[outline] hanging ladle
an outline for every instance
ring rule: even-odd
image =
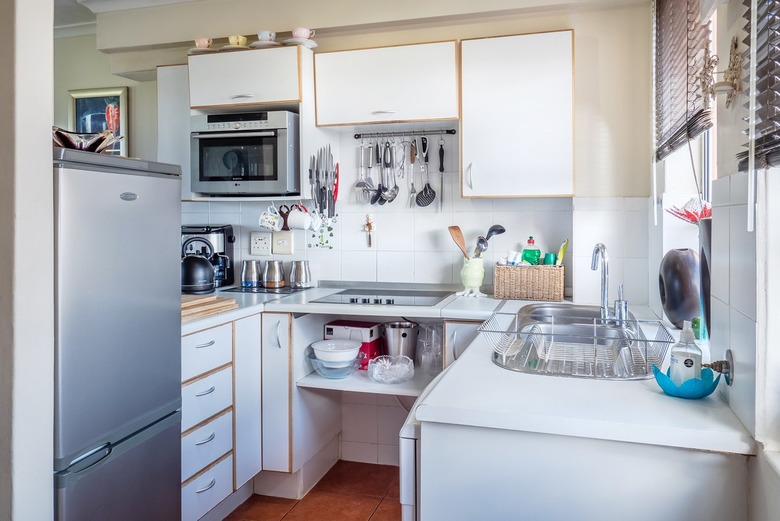
[[[501,225],[494,225],[489,228],[489,229],[485,237],[486,240],[489,240],[492,236],[502,234],[506,231],[504,227]]]

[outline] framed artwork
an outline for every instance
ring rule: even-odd
[[[105,151],[107,154],[127,156],[128,149],[127,136],[127,87],[74,90],[69,91],[72,99],[70,107],[69,124],[71,130],[80,133],[94,133],[109,130],[113,132],[115,136],[123,136],[124,138]]]

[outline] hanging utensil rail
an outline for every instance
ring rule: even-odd
[[[442,135],[447,134],[452,135],[456,134],[456,129],[435,129],[433,130],[415,130],[391,132],[378,132],[358,133],[354,134],[354,139],[369,138],[401,137],[406,136]]]

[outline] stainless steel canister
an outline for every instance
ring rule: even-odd
[[[265,263],[263,270],[262,277],[263,286],[269,288],[279,288],[285,286],[285,275],[282,261],[274,260],[270,260]]]
[[[296,260],[291,262],[289,281],[291,286],[297,288],[304,288],[311,287],[311,274],[308,260]]]
[[[260,261],[254,260],[244,260],[242,264],[241,283],[242,287],[259,287],[261,284],[261,276]]]
[[[415,361],[416,346],[419,328],[417,323],[405,321],[389,322],[384,324],[384,349],[383,353],[391,356],[404,355]]]

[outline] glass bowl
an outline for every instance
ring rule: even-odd
[[[410,357],[403,355],[391,356],[387,355],[383,355],[370,360],[368,366],[368,375],[370,379],[378,383],[389,384],[395,384],[404,382],[410,379],[414,376],[414,363]]]
[[[354,360],[357,356],[363,342],[355,340],[341,339],[328,339],[314,342],[311,346],[317,359],[326,362],[348,362]]]
[[[359,357],[346,361],[329,362],[318,359],[315,354],[312,352],[307,356],[315,371],[322,377],[330,379],[342,379],[349,376],[360,366],[361,360]]]

